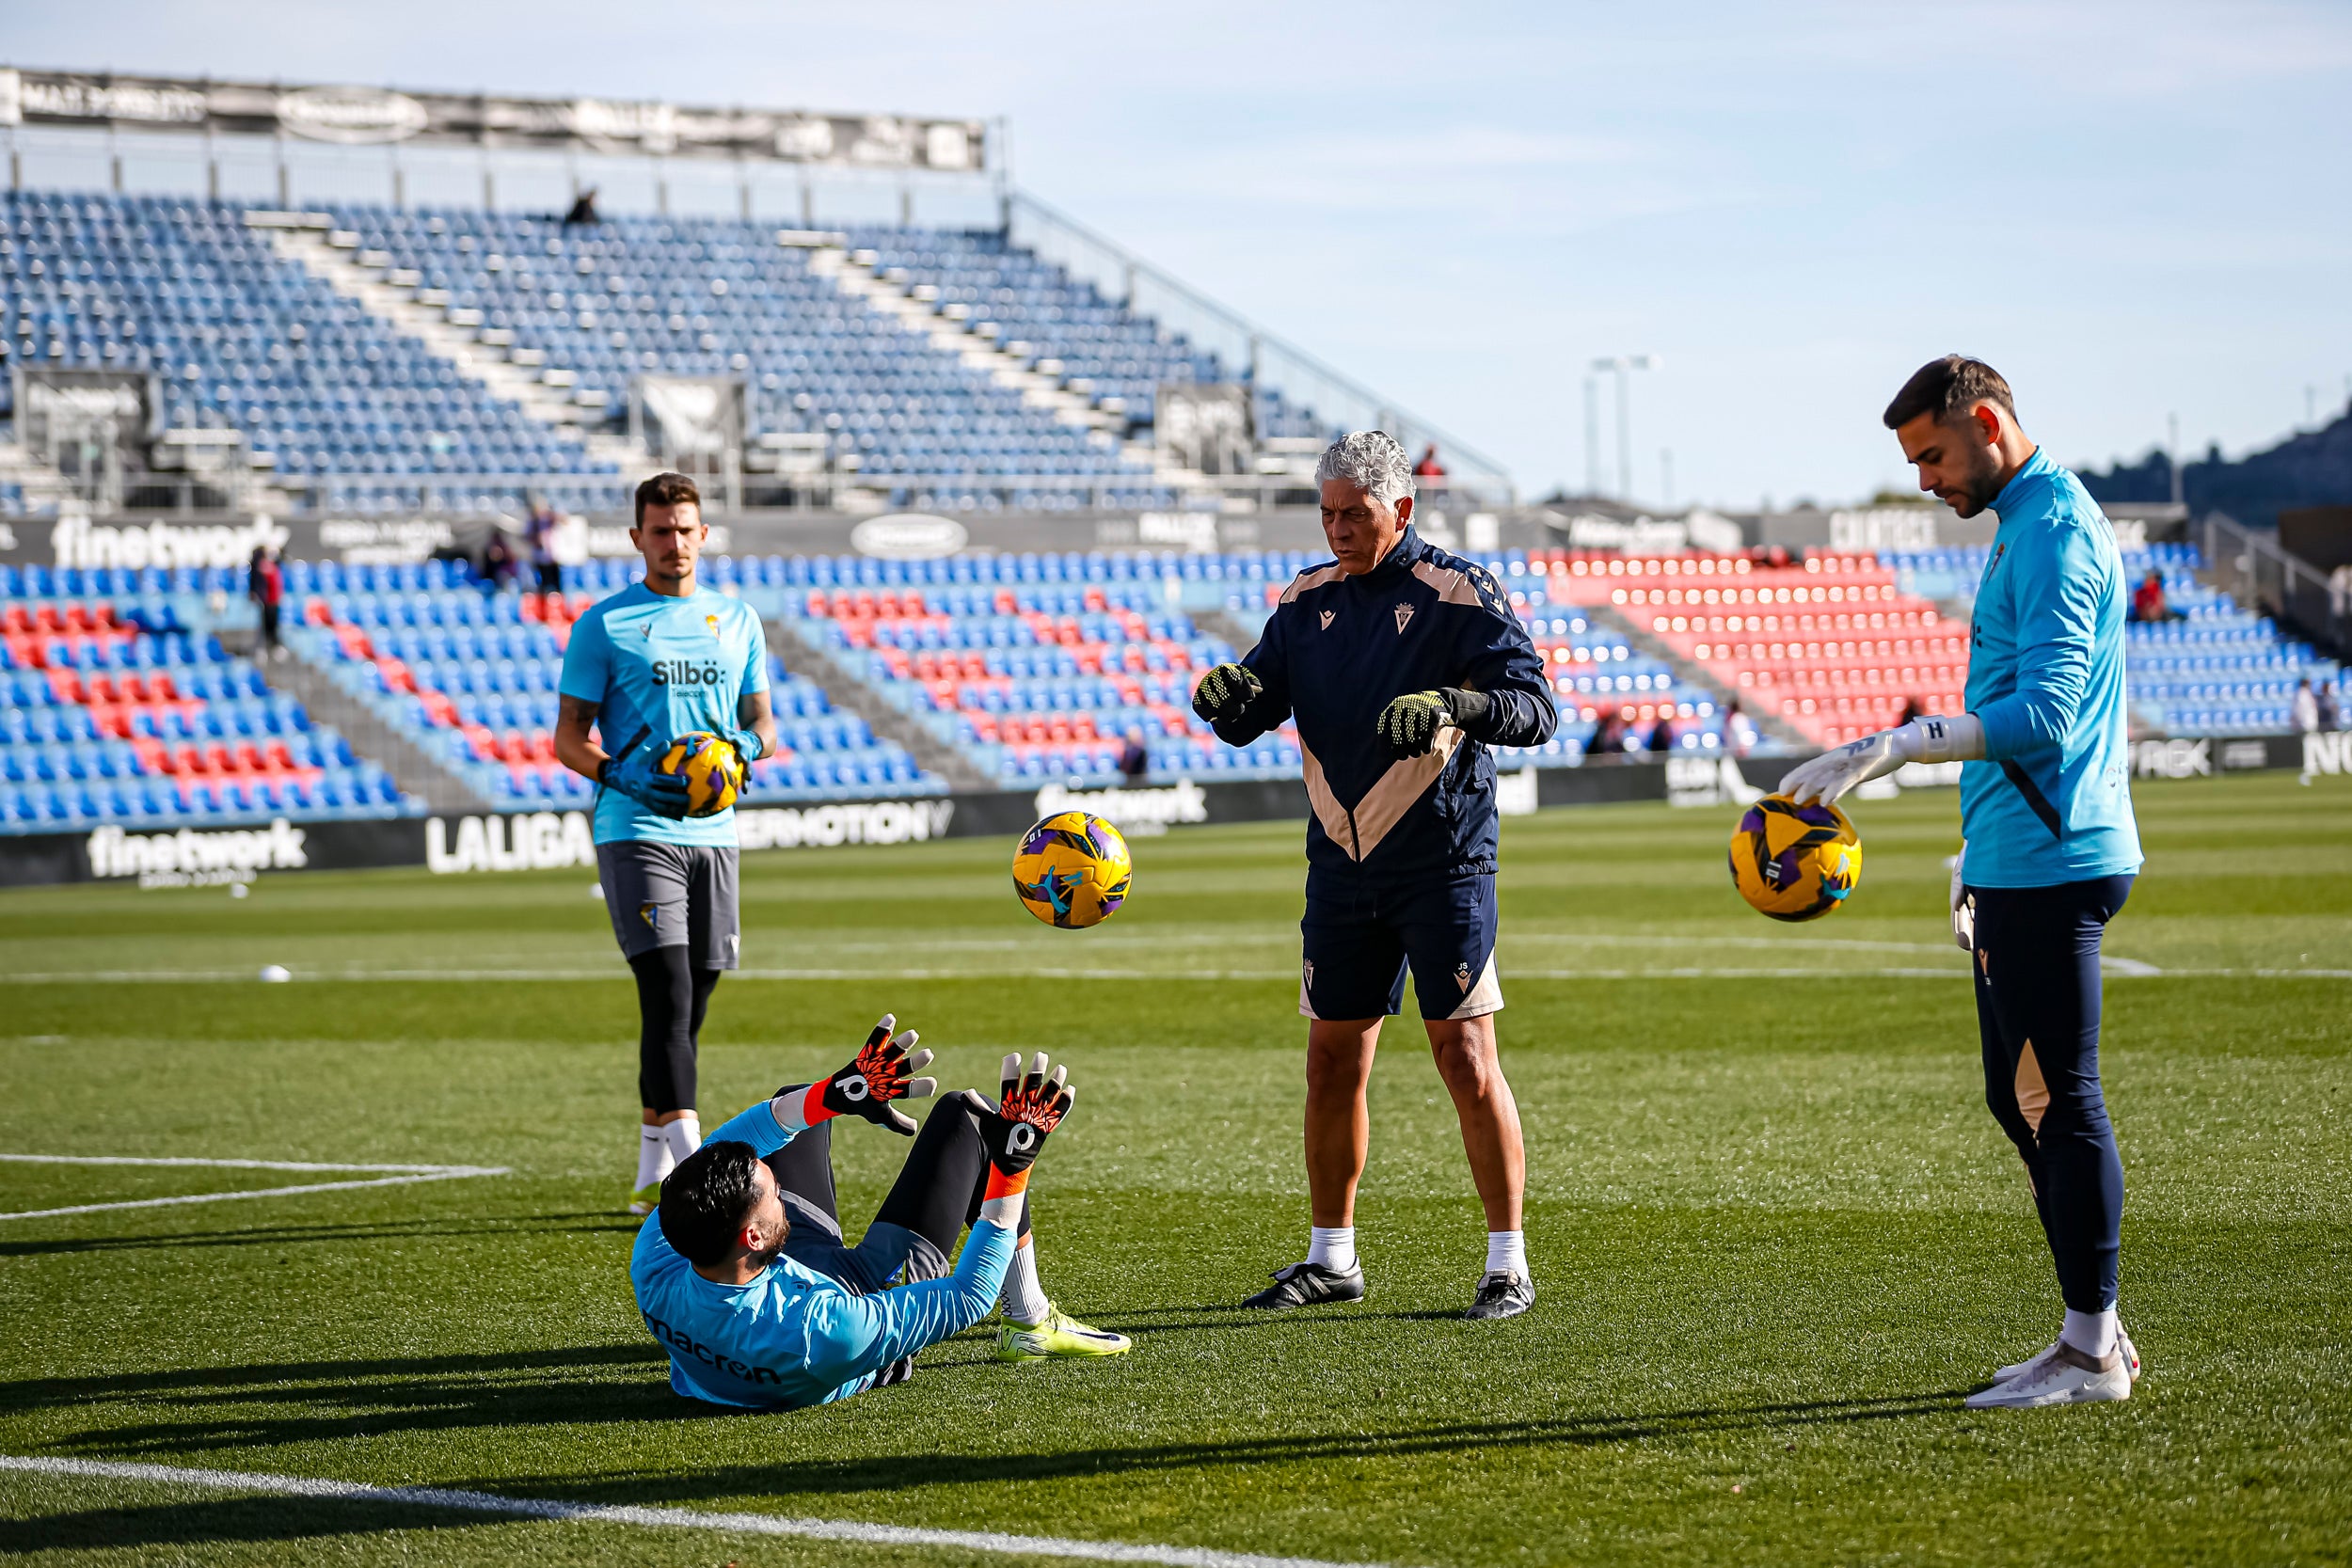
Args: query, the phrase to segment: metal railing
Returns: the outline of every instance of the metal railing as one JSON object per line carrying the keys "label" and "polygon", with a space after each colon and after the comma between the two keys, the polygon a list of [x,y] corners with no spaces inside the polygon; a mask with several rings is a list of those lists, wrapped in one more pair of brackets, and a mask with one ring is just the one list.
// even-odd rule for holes
{"label": "metal railing", "polygon": [[2213,513],[2200,519],[2197,525],[2207,571],[2217,585],[2249,608],[2309,638],[2337,658],[2352,652],[2352,580],[2338,590],[2315,568],[2281,548],[2273,535],[2249,531],[2224,514]]}
{"label": "metal railing", "polygon": [[1287,404],[1311,412],[1327,426],[1385,429],[1415,454],[1425,445],[1436,445],[1455,486],[1494,499],[1486,504],[1514,504],[1517,496],[1504,465],[1263,327],[1129,252],[1112,241],[1026,193],[1011,189],[1005,198],[1007,238],[1092,284],[1104,295],[1184,336],[1263,388],[1278,389]]}
{"label": "metal railing", "polygon": [[[878,506],[1028,515],[1077,511],[1206,511],[1229,514],[1315,505],[1312,478],[1302,474],[1247,475],[888,473],[829,469],[818,471],[697,475],[708,511],[868,512]],[[225,476],[150,473],[131,477],[116,505],[75,493],[68,510],[194,519],[280,511],[288,515],[478,514],[485,492],[499,508],[518,511],[534,494],[570,510],[620,510],[635,480],[623,474],[431,472],[254,476],[241,483]],[[1460,475],[1420,483],[1423,511],[1494,512],[1513,505],[1509,490]],[[587,492],[607,492],[610,504],[584,499]]]}

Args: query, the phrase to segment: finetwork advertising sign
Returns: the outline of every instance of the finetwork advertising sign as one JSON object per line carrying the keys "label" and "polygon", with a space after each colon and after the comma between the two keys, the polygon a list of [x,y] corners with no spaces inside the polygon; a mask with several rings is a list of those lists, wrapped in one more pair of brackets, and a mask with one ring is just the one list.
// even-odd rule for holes
{"label": "finetwork advertising sign", "polygon": [[167,833],[133,834],[115,825],[102,826],[89,835],[87,846],[91,877],[99,880],[136,878],[142,887],[198,886],[249,881],[261,870],[297,870],[307,867],[306,831],[279,818],[264,829],[211,831],[183,830]]}

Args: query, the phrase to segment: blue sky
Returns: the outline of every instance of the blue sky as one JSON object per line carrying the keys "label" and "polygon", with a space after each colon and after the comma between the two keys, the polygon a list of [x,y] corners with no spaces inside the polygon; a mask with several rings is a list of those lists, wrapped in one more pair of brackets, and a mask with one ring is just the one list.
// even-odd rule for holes
{"label": "blue sky", "polygon": [[1677,500],[1851,499],[1905,477],[1876,413],[1912,367],[1949,348],[1983,355],[2012,379],[2027,430],[2068,463],[2143,452],[2177,412],[2185,447],[2248,451],[2305,423],[2309,387],[2324,417],[2344,407],[2352,363],[2352,7],[2337,3],[1692,6],[1078,5],[814,7],[639,3],[326,5],[253,0],[31,7],[18,0],[0,40],[8,63],[1009,117],[1021,184],[1506,461],[1530,494],[1585,475],[1581,368],[1596,354],[1656,353],[1633,397],[1636,495],[1657,500],[1670,448]]}

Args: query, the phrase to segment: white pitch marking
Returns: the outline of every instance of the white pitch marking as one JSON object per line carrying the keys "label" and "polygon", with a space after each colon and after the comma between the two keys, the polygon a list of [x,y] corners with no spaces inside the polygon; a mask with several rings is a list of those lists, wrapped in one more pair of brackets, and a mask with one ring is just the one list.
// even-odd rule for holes
{"label": "white pitch marking", "polygon": [[1378,1568],[1374,1564],[1343,1564],[1312,1559],[1229,1552],[1208,1548],[893,1526],[855,1520],[834,1520],[671,1508],[602,1505],[426,1487],[388,1487],[272,1473],[226,1471],[119,1462],[0,1455],[0,1470],[314,1498],[400,1504],[539,1520],[618,1524],[648,1528],[706,1530],[738,1534],[839,1541],[876,1545],[930,1547],[1087,1560],[1166,1565],[1169,1568]]}
{"label": "white pitch marking", "polygon": [[[1064,979],[1131,980],[1295,980],[1295,970],[1158,969],[1011,966],[984,969],[884,968],[744,969],[729,972],[742,980],[824,981]],[[1956,962],[1953,966],[1796,967],[1505,968],[1504,976],[1525,979],[1600,979],[1693,978],[1698,979],[1959,977],[1966,971]],[[295,983],[477,983],[520,981],[569,982],[620,980],[626,972],[609,969],[516,969],[477,970],[347,970],[296,974]],[[2115,978],[2352,979],[2352,968],[2159,967],[2133,959],[2103,957],[2108,974]],[[50,972],[6,975],[7,984],[80,984],[247,982],[250,976],[241,970],[215,972]],[[1920,951],[1938,951],[1938,944],[1917,944]]]}
{"label": "white pitch marking", "polygon": [[234,1168],[319,1172],[402,1172],[368,1180],[294,1184],[278,1187],[96,1203],[0,1214],[0,1220],[51,1217],[119,1210],[188,1205],[427,1182],[509,1174],[509,1167],[344,1164],[182,1157],[119,1157],[0,1153],[0,1162],[67,1164]]}

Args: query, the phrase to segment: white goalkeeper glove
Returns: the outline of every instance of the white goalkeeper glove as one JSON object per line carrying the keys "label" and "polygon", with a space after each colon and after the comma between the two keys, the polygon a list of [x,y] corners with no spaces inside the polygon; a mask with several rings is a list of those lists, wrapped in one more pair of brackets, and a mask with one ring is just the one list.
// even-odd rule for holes
{"label": "white goalkeeper glove", "polygon": [[1782,779],[1778,791],[1798,805],[1816,800],[1830,805],[1859,784],[1895,771],[1908,762],[1939,762],[1982,758],[1984,752],[1982,724],[1975,715],[1924,718],[1856,740],[1799,766]]}
{"label": "white goalkeeper glove", "polygon": [[1964,861],[1966,847],[1964,842],[1959,853],[1954,857],[1949,886],[1949,896],[1954,942],[1963,951],[1973,952],[1973,903],[1966,898],[1964,876]]}

